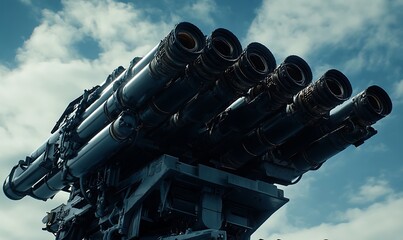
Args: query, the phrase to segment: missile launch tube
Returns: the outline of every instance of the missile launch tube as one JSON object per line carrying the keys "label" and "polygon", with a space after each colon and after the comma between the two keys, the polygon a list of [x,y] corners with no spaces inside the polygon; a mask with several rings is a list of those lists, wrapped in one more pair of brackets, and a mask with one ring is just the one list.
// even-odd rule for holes
{"label": "missile launch tube", "polygon": [[369,87],[360,93],[353,97],[351,101],[330,115],[328,120],[310,127],[308,127],[302,131],[297,135],[278,147],[274,152],[277,158],[286,160],[306,148],[315,141],[336,130],[342,127],[343,124],[347,121],[351,121],[355,123],[355,125],[370,126],[389,114],[392,109],[392,103],[390,98],[386,92],[378,86],[374,85]]}
{"label": "missile launch tube", "polygon": [[374,85],[369,87],[360,93],[355,96],[351,101],[336,112],[331,114],[330,120],[335,127],[342,122],[347,118],[354,119],[362,125],[367,126],[371,125],[375,123],[386,116],[391,113],[392,107],[392,102],[390,98],[386,92],[379,86]]}
{"label": "missile launch tube", "polygon": [[96,135],[85,145],[81,148],[75,158],[65,161],[63,168],[56,172],[50,174],[46,176],[34,186],[31,193],[33,197],[40,199],[45,200],[55,195],[59,191],[69,184],[69,182],[81,177],[106,161],[112,154],[118,151],[128,143],[134,135],[137,124],[133,113],[123,112],[115,121],[111,123]]}
{"label": "missile launch tube", "polygon": [[237,139],[250,130],[258,123],[291,101],[295,94],[312,82],[312,74],[309,65],[301,58],[292,54],[286,58],[265,80],[263,83],[251,88],[248,95],[239,99],[232,104],[227,109],[222,115],[213,128],[207,131],[210,145],[216,145],[224,139],[233,138]]}
{"label": "missile launch tube", "polygon": [[160,94],[151,100],[147,108],[139,113],[141,119],[147,127],[156,127],[172,114],[179,110],[182,105],[197,93],[209,87],[218,77],[224,70],[234,63],[241,53],[242,49],[240,42],[234,34],[225,29],[220,28],[213,31],[211,35],[207,38],[206,45],[203,51],[195,61],[187,66],[184,76],[179,78]]}
{"label": "missile launch tube", "polygon": [[[269,73],[273,71],[276,65],[275,59],[271,52],[264,45],[255,42],[248,45],[235,64],[229,67],[216,82],[216,84],[211,90],[201,94],[189,101],[178,113],[171,117],[169,125],[166,130],[171,132],[188,125],[193,124],[196,129],[202,124],[209,120],[222,111],[233,101],[247,92],[249,88],[257,84],[265,78]],[[193,130],[188,130],[190,135]]]}
{"label": "missile launch tube", "polygon": [[[106,88],[98,101],[83,115],[87,116],[84,120],[77,128],[77,133],[79,137],[85,141],[91,138],[107,124],[115,119],[124,108],[134,108],[144,104],[152,96],[170,80],[183,70],[185,65],[193,60],[199,55],[205,44],[204,36],[200,30],[192,24],[186,22],[182,22],[177,25],[157,48],[152,50],[144,59],[137,64],[137,68],[131,70],[133,73],[141,68],[140,73],[136,74],[125,86],[117,91],[113,91],[113,83]],[[40,163],[29,165],[29,172],[36,173],[32,175],[24,174],[18,179],[22,182],[32,183],[40,179],[40,175],[45,172],[40,169]],[[46,144],[44,144],[31,154],[29,161],[34,162],[42,153],[46,151]],[[61,130],[57,130],[49,139],[49,141],[57,141],[61,134]],[[106,102],[101,105],[98,104],[112,92],[115,92],[110,96]],[[9,175],[7,185],[13,185],[12,180]],[[25,186],[21,189],[15,189],[16,192],[24,192]],[[117,78],[123,78],[123,73]],[[25,169],[19,171],[20,175]],[[153,59],[147,64],[150,58]],[[7,186],[3,185],[4,189]],[[97,105],[99,106],[94,110]]]}
{"label": "missile launch tube", "polygon": [[328,134],[319,139],[311,144],[300,152],[292,156],[288,161],[290,163],[302,174],[309,170],[317,168],[319,166],[331,157],[342,151],[349,146],[357,143],[358,142],[366,140],[376,134],[376,130],[371,127],[365,127],[357,125],[352,122],[346,122],[345,125],[335,131]]}
{"label": "missile launch tube", "polygon": [[[104,89],[97,100],[87,107],[82,116],[82,119],[86,119],[90,115],[103,103],[112,95],[115,90],[116,86],[114,84],[129,76],[133,76],[146,66],[148,65],[150,61],[154,58],[154,56],[157,51],[159,44],[158,44],[150,51],[138,62],[132,67],[127,69],[123,72]],[[60,135],[60,131],[58,131],[51,135],[51,136],[48,140],[48,142],[46,142],[33,152],[29,156],[32,161],[38,157],[45,151],[47,143],[52,141],[52,139],[58,139]]]}
{"label": "missile launch tube", "polygon": [[[299,152],[288,159],[288,160],[297,170],[305,172],[316,167],[324,162],[331,157],[342,151],[346,148],[351,145],[359,146],[366,140],[373,136],[378,132],[370,126],[386,116],[392,111],[392,102],[386,92],[381,88],[377,86],[371,86],[357,95],[346,105],[337,112],[331,116],[329,121],[331,126],[330,129],[336,129],[323,135],[319,138],[303,148],[299,148]],[[313,131],[312,135],[318,135]]]}
{"label": "missile launch tube", "polygon": [[14,167],[12,171],[6,179],[3,186],[4,192],[7,197],[14,200],[18,200],[22,198],[27,195],[31,187],[45,175],[49,172],[50,168],[44,161],[44,152],[36,161],[35,161],[30,165],[26,165],[25,163],[21,162]]}
{"label": "missile launch tube", "polygon": [[15,166],[11,172],[7,177],[3,185],[3,189],[8,198],[15,200],[19,200],[28,194],[28,190],[45,175],[49,172],[53,164],[51,160],[46,152],[50,147],[54,145],[60,136],[60,130],[51,135],[47,142],[46,142],[39,148],[28,156],[25,161],[21,161]]}
{"label": "missile launch tube", "polygon": [[157,51],[159,44],[158,44],[149,52],[137,63],[131,68],[126,69],[123,73],[105,88],[102,92],[99,98],[87,108],[83,114],[82,118],[85,119],[90,115],[101,105],[116,91],[116,87],[115,84],[124,79],[135,76],[141,70],[146,66],[149,64],[149,63],[154,57]]}
{"label": "missile launch tube", "polygon": [[329,113],[330,110],[350,97],[352,90],[350,83],[346,76],[337,70],[331,69],[324,74],[319,80],[305,88],[296,95],[292,104],[287,105],[285,111],[280,112],[271,118],[267,120],[259,127],[254,130],[245,137],[240,144],[222,157],[222,162],[224,166],[237,169],[253,158],[261,155],[267,151],[279,145],[295,134],[300,131],[306,126],[312,124],[319,119]]}
{"label": "missile launch tube", "polygon": [[194,25],[186,22],[183,22],[178,24],[162,42],[159,46],[155,56],[148,65],[147,65],[121,88],[119,89],[111,96],[77,127],[77,133],[80,139],[87,139],[91,137],[108,123],[112,121],[124,108],[137,109],[143,106],[148,101],[171,80],[173,80],[180,72],[184,71],[185,66],[194,60],[201,52],[205,43],[205,38],[201,31]]}

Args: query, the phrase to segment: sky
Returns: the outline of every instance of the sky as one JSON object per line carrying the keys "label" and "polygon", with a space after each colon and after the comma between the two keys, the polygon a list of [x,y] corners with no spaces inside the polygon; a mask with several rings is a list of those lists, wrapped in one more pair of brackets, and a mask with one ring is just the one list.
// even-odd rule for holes
{"label": "sky", "polygon": [[[83,90],[103,82],[108,74],[119,65],[127,67],[132,57],[145,55],[154,46],[180,21],[188,21],[196,25],[207,35],[216,28],[228,28],[239,38],[243,46],[255,41],[266,45],[273,53],[279,63],[290,54],[299,55],[309,63],[316,80],[328,69],[335,68],[343,72],[350,80],[353,87],[353,96],[373,84],[383,87],[389,94],[393,102],[393,113],[373,126],[380,132],[357,148],[351,147],[330,159],[317,171],[307,173],[298,184],[286,187],[279,186],[290,200],[257,230],[252,239],[282,240],[395,239],[403,236],[403,144],[401,138],[403,134],[403,43],[403,0],[336,0],[332,1],[312,0],[222,1],[204,0],[197,1],[175,0],[121,1],[113,0],[65,1],[42,0],[1,0],[0,8],[0,176],[3,181],[17,162],[36,149],[47,139],[53,126],[69,102],[82,94]],[[53,199],[46,202],[35,200],[28,197],[18,201],[9,200],[1,191],[0,196],[0,238],[7,240],[27,239],[34,240],[48,240],[53,239],[51,234],[41,230],[43,226],[41,221],[46,212],[66,201],[66,195],[59,194]]]}

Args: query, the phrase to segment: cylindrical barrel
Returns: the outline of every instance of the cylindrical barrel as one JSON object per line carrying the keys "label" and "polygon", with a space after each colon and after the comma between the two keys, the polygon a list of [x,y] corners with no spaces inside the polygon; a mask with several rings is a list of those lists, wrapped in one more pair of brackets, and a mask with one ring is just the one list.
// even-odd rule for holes
{"label": "cylindrical barrel", "polygon": [[16,166],[15,166],[10,174],[4,183],[3,188],[5,195],[10,198],[14,200],[18,200],[22,198],[28,194],[33,185],[49,172],[51,168],[51,163],[49,167],[49,165],[44,158],[45,153],[43,153],[38,159],[28,166],[21,162]]}
{"label": "cylindrical barrel", "polygon": [[[169,81],[183,71],[186,64],[194,60],[200,53],[205,43],[204,36],[196,26],[186,22],[182,22],[176,26],[158,47],[154,49],[133,67],[122,73],[111,83],[107,81],[103,84],[105,88],[100,96],[83,114],[82,118],[84,121],[78,126],[77,131],[78,136],[81,140],[86,141],[96,134],[105,126],[119,115],[120,112],[126,108],[135,108],[143,104]],[[46,143],[33,152],[29,160],[29,170],[23,169],[19,172],[19,176],[14,176],[8,177],[4,186],[12,186],[13,191],[17,193],[24,193],[28,183],[33,183],[39,180],[47,171],[42,168],[40,162],[35,162],[41,154],[46,151]],[[122,78],[134,75],[125,87],[121,87],[116,91],[115,82],[122,81]],[[61,131],[59,130],[52,135],[50,139],[59,139]],[[17,185],[13,184],[13,179],[17,180]]]}
{"label": "cylindrical barrel", "polygon": [[174,113],[187,101],[197,93],[211,85],[226,68],[233,64],[241,53],[242,49],[238,39],[228,30],[220,28],[213,31],[211,35],[207,38],[206,45],[202,52],[194,62],[188,65],[184,75],[171,84],[158,95],[152,98],[147,107],[138,114],[146,127],[152,128],[157,126]]}
{"label": "cylindrical barrel", "polygon": [[311,144],[311,143],[336,130],[343,127],[343,124],[347,121],[353,121],[356,125],[369,126],[391,113],[392,107],[392,103],[390,98],[386,92],[378,86],[374,85],[369,87],[360,93],[353,97],[351,101],[330,115],[329,119],[319,122],[316,124],[306,128],[297,135],[278,147],[274,151],[277,157],[285,160],[288,159]]}
{"label": "cylindrical barrel", "polygon": [[259,43],[250,43],[236,62],[225,71],[216,82],[215,86],[209,91],[200,94],[191,100],[176,114],[171,119],[167,130],[173,132],[180,128],[186,128],[186,132],[190,135],[202,124],[208,121],[223,110],[233,101],[247,92],[249,88],[261,82],[268,74],[274,70],[276,63],[273,55],[265,46]]}
{"label": "cylindrical barrel", "polygon": [[159,44],[158,44],[139,61],[135,65],[131,66],[123,72],[116,78],[110,83],[109,83],[101,93],[98,99],[91,104],[91,105],[87,107],[85,111],[83,112],[82,119],[86,119],[89,116],[113,94],[118,88],[122,84],[129,79],[130,79],[143,69],[144,67],[148,65],[151,60],[153,59],[158,48]]}
{"label": "cylindrical barrel", "polygon": [[218,144],[226,139],[238,139],[254,127],[265,118],[278,110],[286,104],[291,102],[294,95],[299,91],[312,82],[312,74],[309,65],[300,57],[292,55],[287,57],[265,80],[263,83],[251,88],[248,95],[239,99],[232,104],[218,118],[215,125],[206,131],[208,140],[204,141],[210,145],[214,145]]}
{"label": "cylindrical barrel", "polygon": [[60,131],[56,131],[49,137],[48,141],[28,156],[25,161],[20,161],[13,169],[5,181],[3,185],[3,190],[7,196],[11,199],[16,200],[20,199],[29,194],[29,189],[38,181],[49,172],[53,165],[52,159],[47,156],[49,152],[53,151],[54,145],[58,140],[60,136]]}
{"label": "cylindrical barrel", "polygon": [[337,70],[333,69],[326,72],[319,80],[300,91],[294,98],[293,103],[286,106],[285,110],[268,119],[259,127],[254,130],[245,137],[239,145],[226,154],[221,160],[224,166],[231,165],[230,168],[239,168],[251,159],[262,154],[275,147],[281,144],[308,125],[312,124],[328,114],[330,110],[350,97],[352,90],[350,83],[346,76]]}
{"label": "cylindrical barrel", "polygon": [[331,115],[330,120],[332,123],[332,125],[337,125],[342,122],[347,118],[354,119],[359,123],[367,126],[371,125],[375,123],[386,116],[391,113],[392,107],[392,102],[390,98],[386,92],[379,86],[374,85],[369,87],[360,93],[355,96],[348,104],[344,106],[336,112]]}
{"label": "cylindrical barrel", "polygon": [[77,131],[78,136],[82,139],[88,139],[112,120],[125,108],[137,109],[143,106],[171,80],[175,79],[180,73],[184,71],[186,65],[194,60],[201,52],[205,43],[205,38],[201,31],[194,25],[186,22],[182,22],[177,25],[159,45],[155,56],[147,66],[146,66],[123,86],[112,95],[78,126]]}
{"label": "cylindrical barrel", "polygon": [[96,135],[85,145],[79,150],[75,158],[65,161],[64,169],[62,169],[47,176],[34,186],[32,190],[32,196],[39,199],[45,200],[53,196],[62,189],[71,181],[84,175],[89,172],[97,166],[105,162],[110,156],[118,151],[129,141],[131,137],[135,137],[134,134],[137,123],[133,114],[125,112],[123,112],[117,119],[106,127]]}
{"label": "cylindrical barrel", "polygon": [[377,133],[372,127],[368,127],[357,125],[352,122],[347,122],[344,126],[337,130],[328,134],[314,142],[300,152],[292,156],[288,161],[292,166],[302,174],[309,170],[317,168],[328,159],[333,156],[342,151],[349,146],[365,140],[371,137]]}
{"label": "cylindrical barrel", "polygon": [[[123,78],[127,78],[128,76],[132,77],[136,74],[147,65],[153,59],[156,52],[158,48],[159,44],[158,44],[134,65],[123,71],[118,73],[120,74],[112,80],[109,84],[108,79],[102,84],[100,86],[104,88],[100,95],[91,105],[86,108],[81,117],[81,119],[85,119],[91,114],[103,103],[111,96],[116,89],[117,82],[123,81]],[[51,139],[58,139],[60,136],[60,131],[54,132],[45,143],[29,155],[32,161],[33,161],[45,151],[46,145],[50,142],[55,142]]]}

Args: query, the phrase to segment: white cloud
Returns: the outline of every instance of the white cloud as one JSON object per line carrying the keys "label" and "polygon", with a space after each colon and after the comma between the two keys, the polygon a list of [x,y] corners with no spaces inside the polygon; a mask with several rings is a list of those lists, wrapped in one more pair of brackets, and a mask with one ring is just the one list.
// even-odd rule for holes
{"label": "white cloud", "polygon": [[350,200],[348,200],[352,203],[359,204],[366,203],[370,203],[382,197],[384,197],[394,192],[393,191],[393,190],[389,185],[388,181],[372,177],[367,179],[366,183],[360,187],[359,191],[352,194],[351,193]]}
{"label": "white cloud", "polygon": [[368,146],[368,150],[372,152],[386,152],[390,149],[387,144],[386,144],[382,142],[375,145],[373,145],[369,147]]}
{"label": "white cloud", "polygon": [[0,115],[2,118],[2,124],[0,131],[7,140],[0,143],[0,148],[5,159],[10,155],[23,150],[28,151],[32,151],[41,144],[41,142],[45,141],[53,125],[69,102],[81,94],[83,89],[95,84],[92,80],[98,76],[100,80],[104,78],[104,73],[98,69],[94,71],[91,63],[87,61],[77,60],[72,60],[68,63],[63,63],[58,60],[49,60],[45,62],[38,62],[34,64],[24,64],[19,67],[1,75],[3,87],[0,90],[0,101],[7,104],[0,109]]}
{"label": "white cloud", "polygon": [[11,204],[16,202],[2,201],[0,223],[0,235],[2,239],[13,240],[29,239],[36,240],[49,240],[54,239],[54,236],[48,232],[41,230],[45,225],[42,222],[43,217],[45,217],[46,213],[58,206],[67,199],[67,194],[57,194],[54,200],[46,202],[40,201],[30,198],[25,198],[19,201],[18,204]]}
{"label": "white cloud", "polygon": [[41,24],[35,28],[34,32],[19,51],[17,57],[20,62],[36,62],[51,59],[57,59],[65,62],[71,59],[75,59],[82,58],[74,48],[74,44],[78,44],[86,37],[91,38],[97,42],[100,48],[100,58],[95,61],[98,64],[106,64],[109,69],[113,66],[128,62],[132,57],[146,54],[151,48],[157,44],[161,38],[170,31],[176,22],[171,19],[167,19],[163,22],[152,22],[143,11],[138,9],[132,4],[128,4],[106,0],[100,1],[87,1],[83,2],[71,1],[63,1],[63,11],[55,12],[47,10],[43,10],[43,19]]}
{"label": "white cloud", "polygon": [[[403,219],[403,196],[400,194],[394,194],[389,191],[387,197],[383,200],[373,204],[365,208],[349,208],[336,214],[333,222],[327,222],[311,227],[300,227],[290,224],[290,220],[295,217],[287,211],[287,205],[276,213],[253,235],[253,239],[278,240],[276,239],[287,240],[316,239],[320,240],[327,239],[364,239],[368,240],[387,239],[396,239],[397,236],[401,236],[403,233],[399,219]],[[370,199],[375,196],[379,196],[379,190],[364,190],[365,186],[360,192],[365,192]],[[298,199],[293,199],[293,201],[298,201]],[[381,185],[385,183],[378,183]]]}
{"label": "white cloud", "polygon": [[214,12],[216,12],[217,6],[215,1],[211,0],[203,0],[199,1],[192,2],[188,5],[187,5],[183,8],[182,12],[189,14],[189,16],[209,25],[213,25],[214,24],[214,20],[212,14]]}
{"label": "white cloud", "polygon": [[280,185],[279,188],[284,190],[286,197],[290,199],[291,202],[288,203],[277,211],[268,219],[262,225],[257,231],[253,234],[251,239],[257,239],[261,238],[266,240],[271,234],[281,232],[292,232],[298,230],[298,227],[289,223],[292,222],[304,221],[298,217],[292,215],[289,210],[291,204],[293,204],[297,201],[301,201],[311,196],[309,193],[311,190],[313,184],[315,184],[315,178],[311,175],[305,175],[298,184],[285,187]]}
{"label": "white cloud", "polygon": [[32,0],[18,0],[24,4],[31,5],[32,5]]}
{"label": "white cloud", "polygon": [[403,100],[403,79],[395,83],[394,90],[394,96],[398,101]]}
{"label": "white cloud", "polygon": [[51,59],[57,59],[63,61],[67,61],[75,57],[75,52],[71,50],[71,46],[79,36],[76,33],[76,29],[63,19],[61,15],[44,9],[43,14],[44,18],[40,26],[36,27],[29,39],[25,42],[23,47],[18,50],[17,59],[20,62],[36,62],[45,61]]}
{"label": "white cloud", "polygon": [[[8,157],[22,150],[32,151],[44,141],[53,125],[69,102],[81,94],[83,90],[103,82],[107,75],[115,68],[120,65],[127,66],[134,56],[142,56],[154,46],[173,28],[174,24],[160,23],[153,23],[145,17],[141,10],[136,9],[130,4],[118,3],[107,0],[101,1],[88,1],[79,3],[75,1],[63,1],[64,7],[62,11],[56,12],[44,9],[41,24],[35,28],[32,34],[17,52],[18,66],[10,69],[0,65],[0,79],[2,87],[0,89],[0,102],[7,103],[0,108],[1,125],[0,131],[9,141],[1,141],[0,146],[4,158]],[[73,47],[85,37],[91,37],[99,43],[100,49],[100,57],[94,60],[84,59]]]}
{"label": "white cloud", "polygon": [[[136,56],[142,56],[158,43],[174,27],[173,19],[165,19],[165,22],[153,22],[145,15],[141,9],[136,9],[133,4],[118,3],[108,0],[82,2],[72,1],[62,1],[63,8],[57,12],[43,9],[41,23],[34,29],[32,34],[17,52],[17,65],[13,68],[0,65],[0,137],[0,150],[2,158],[0,172],[3,179],[10,173],[11,167],[42,144],[47,138],[51,129],[69,102],[79,96],[84,90],[103,82],[109,73],[119,65],[128,66],[131,59]],[[19,239],[30,239],[34,240],[53,239],[52,235],[39,229],[43,227],[41,220],[45,212],[65,201],[58,197],[46,203],[27,197],[17,203],[5,198],[4,194],[0,194],[1,215],[0,222],[0,236],[5,237],[10,240]],[[93,60],[85,59],[74,47],[86,38],[90,38],[98,43],[100,52],[98,58]],[[26,0],[25,4],[35,4]]]}
{"label": "white cloud", "polygon": [[294,226],[288,223],[290,222],[290,217],[289,206],[285,205],[277,211],[268,219],[263,224],[251,237],[251,239],[268,239],[273,233],[277,233],[281,232],[282,233],[290,232],[294,232],[298,230],[299,229]]}
{"label": "white cloud", "polygon": [[[175,22],[171,19],[167,19],[163,22],[152,22],[142,10],[137,9],[135,5],[109,1],[89,1],[83,2],[71,1],[67,1],[65,5],[65,14],[71,23],[76,25],[83,34],[86,34],[98,41],[104,52],[115,51],[115,47],[124,44],[125,51],[132,52],[138,48],[150,50],[163,36],[160,34],[166,34],[173,26]],[[91,11],[91,14],[87,14],[87,11]],[[147,52],[141,52],[142,55]]]}
{"label": "white cloud", "polygon": [[[403,202],[403,194],[397,193],[393,190],[383,176],[377,178],[373,177],[368,178],[364,184],[357,189],[349,191],[349,203],[357,204],[356,207],[346,207],[330,213],[322,218],[330,220],[314,226],[305,223],[303,219],[289,211],[291,202],[287,204],[275,213],[255,232],[251,239],[278,240],[278,239],[285,240],[316,239],[320,240],[327,239],[364,239],[368,240],[383,239],[393,239],[397,236],[400,236],[403,232],[397,220],[403,218]],[[304,198],[312,195],[311,186],[318,180],[309,175],[305,183],[304,180],[296,185],[285,188],[286,196],[290,198],[292,202],[303,202]],[[303,207],[303,204],[297,203],[298,206]],[[333,206],[328,206],[330,210]],[[371,225],[371,229],[367,228]]]}
{"label": "white cloud", "polygon": [[385,55],[368,55],[368,49],[372,49],[380,46],[387,47],[400,47],[399,39],[390,26],[395,20],[389,12],[393,5],[391,2],[377,0],[369,2],[365,0],[349,1],[340,0],[336,1],[326,1],[315,0],[311,1],[264,1],[249,29],[248,36],[249,41],[256,40],[266,44],[277,55],[282,57],[292,54],[296,54],[305,56],[316,53],[324,47],[326,47],[331,50],[336,50],[335,47],[345,50],[355,47],[361,50],[357,58],[352,59],[345,65],[351,69],[360,69],[364,66],[369,65],[373,66],[380,61],[387,60]]}
{"label": "white cloud", "polygon": [[[132,4],[119,3],[107,0],[93,1],[63,1],[63,8],[60,12],[43,11],[43,20],[18,52],[18,66],[10,68],[0,65],[0,136],[0,149],[2,156],[2,165],[9,165],[0,169],[0,176],[5,176],[18,159],[14,156],[24,157],[45,141],[51,128],[68,103],[80,94],[83,90],[99,83],[118,65],[126,66],[133,56],[142,56],[155,45],[172,28],[178,17],[174,15],[162,22],[152,22],[143,11]],[[321,1],[292,2],[284,1],[265,1],[249,31],[251,41],[260,41],[282,56],[293,54],[307,55],[325,45],[333,45],[348,37],[352,38],[358,33],[356,29],[364,29],[368,24],[376,22],[385,16],[384,2],[359,0],[354,2],[340,1],[335,2]],[[341,215],[345,222],[337,224],[326,223],[306,230],[288,223],[294,217],[286,206],[273,215],[256,235],[273,239],[317,239],[322,236],[331,239],[391,239],[403,233],[396,226],[399,222],[392,219],[403,219],[398,209],[403,209],[403,199],[395,197],[365,209],[356,208],[347,210]],[[52,239],[51,234],[40,231],[42,214],[51,209],[50,204],[31,199],[5,205],[4,195],[0,195],[1,208],[0,229],[0,236],[7,236],[7,239],[31,239],[35,240]],[[360,188],[356,197],[374,200],[391,193],[387,183],[373,180]],[[207,24],[214,24],[211,16],[215,9],[215,1],[206,0],[189,5],[193,17]],[[94,60],[84,59],[74,46],[87,37],[93,39],[98,43],[100,50],[99,57]],[[287,188],[287,195],[294,201],[309,195],[311,179],[304,177],[302,181],[294,187]],[[375,38],[369,46],[383,40],[395,44],[393,39],[386,38],[388,32],[385,27],[385,33]],[[362,54],[360,62],[350,61],[352,68],[363,67],[367,58]],[[403,95],[403,80],[398,83],[396,93],[400,99]],[[37,224],[34,231],[20,231],[22,225],[31,227],[33,223]],[[377,225],[368,231],[375,237],[367,237],[364,232],[368,227],[364,224]],[[318,73],[328,66],[325,62]],[[61,197],[50,202],[60,202]],[[381,236],[382,231],[388,231],[385,236]],[[346,235],[349,230],[354,238]],[[27,4],[32,1],[24,0]],[[382,218],[387,219],[379,223]]]}

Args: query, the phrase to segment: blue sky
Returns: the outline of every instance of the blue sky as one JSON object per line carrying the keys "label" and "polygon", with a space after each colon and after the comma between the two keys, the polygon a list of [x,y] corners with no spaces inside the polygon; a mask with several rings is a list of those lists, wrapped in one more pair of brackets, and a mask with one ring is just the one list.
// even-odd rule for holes
{"label": "blue sky", "polygon": [[[296,186],[282,187],[291,201],[271,217],[255,234],[253,238],[292,240],[301,239],[396,239],[403,234],[403,161],[402,157],[403,113],[403,14],[403,0],[346,0],[324,1],[319,0],[299,1],[284,0],[250,1],[213,0],[190,1],[157,0],[143,1],[123,1],[101,0],[97,1],[5,0],[0,2],[0,176],[3,181],[15,163],[43,144],[55,122],[68,103],[87,89],[102,82],[113,69],[120,65],[126,66],[134,56],[142,56],[161,40],[178,21],[189,21],[200,27],[206,35],[216,28],[224,27],[236,34],[244,46],[253,41],[261,42],[271,50],[279,63],[288,55],[295,54],[304,58],[311,66],[315,80],[328,69],[337,68],[349,77],[355,94],[372,84],[381,85],[390,95],[394,105],[391,115],[374,125],[380,132],[359,148],[352,147],[330,159],[320,170],[306,174]],[[53,200],[42,202],[27,198],[19,201],[8,200],[1,191],[0,198],[0,235],[3,240],[26,239],[41,240],[52,239],[51,234],[41,231],[41,220],[45,213],[65,200],[65,194],[57,195]]]}

